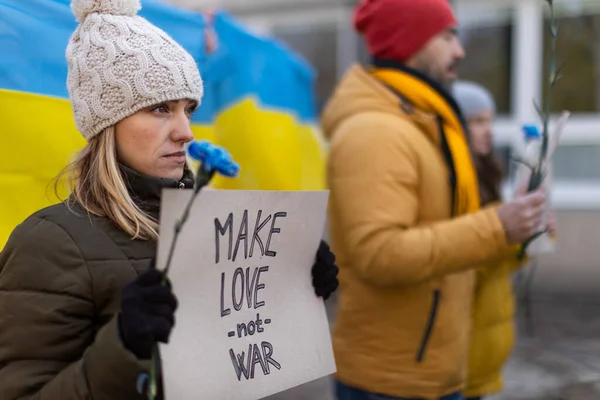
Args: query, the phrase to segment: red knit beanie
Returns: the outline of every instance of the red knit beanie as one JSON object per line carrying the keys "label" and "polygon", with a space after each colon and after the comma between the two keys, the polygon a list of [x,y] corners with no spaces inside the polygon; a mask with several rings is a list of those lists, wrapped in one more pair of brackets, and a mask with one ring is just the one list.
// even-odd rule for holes
{"label": "red knit beanie", "polygon": [[417,52],[433,37],[456,23],[456,18],[448,0],[361,0],[354,12],[354,27],[364,38],[371,56],[383,59],[404,62]]}

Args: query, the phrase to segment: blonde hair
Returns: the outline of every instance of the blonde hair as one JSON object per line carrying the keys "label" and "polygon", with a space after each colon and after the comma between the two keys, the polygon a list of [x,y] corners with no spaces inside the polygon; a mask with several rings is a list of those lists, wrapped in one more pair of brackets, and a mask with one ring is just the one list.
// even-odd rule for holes
{"label": "blonde hair", "polygon": [[150,240],[158,238],[158,222],[138,207],[131,197],[121,174],[117,158],[114,127],[109,127],[91,139],[86,146],[77,154],[75,158],[58,176],[55,183],[55,192],[60,199],[59,188],[61,179],[66,177],[70,196],[66,202],[70,207],[73,203],[77,203],[90,214],[107,217],[134,239]]}

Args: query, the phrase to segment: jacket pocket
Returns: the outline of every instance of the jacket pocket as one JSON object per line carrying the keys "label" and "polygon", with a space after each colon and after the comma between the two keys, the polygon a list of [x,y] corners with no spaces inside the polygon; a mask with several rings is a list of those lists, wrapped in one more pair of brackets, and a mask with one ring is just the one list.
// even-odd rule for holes
{"label": "jacket pocket", "polygon": [[430,339],[435,322],[439,305],[440,297],[440,290],[436,289],[433,293],[433,302],[430,311],[429,316],[426,327],[417,356],[417,362],[422,362],[427,348],[428,343]]}

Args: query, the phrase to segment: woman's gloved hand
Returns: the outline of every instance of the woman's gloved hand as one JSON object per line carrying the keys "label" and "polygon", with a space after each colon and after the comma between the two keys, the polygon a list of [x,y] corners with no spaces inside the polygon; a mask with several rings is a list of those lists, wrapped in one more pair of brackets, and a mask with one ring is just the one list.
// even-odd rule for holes
{"label": "woman's gloved hand", "polygon": [[154,344],[158,342],[167,343],[175,321],[175,312],[177,308],[177,300],[172,291],[171,286],[162,284],[162,273],[155,268],[153,259],[150,269],[135,280],[126,285],[122,291],[121,308],[118,321],[121,337],[126,348],[140,359],[151,359]]}
{"label": "woman's gloved hand", "polygon": [[331,252],[330,248],[326,242],[322,240],[318,249],[315,263],[312,268],[312,280],[316,295],[327,300],[330,296],[337,288],[339,283],[337,278],[338,272],[338,268],[335,262],[335,255]]}

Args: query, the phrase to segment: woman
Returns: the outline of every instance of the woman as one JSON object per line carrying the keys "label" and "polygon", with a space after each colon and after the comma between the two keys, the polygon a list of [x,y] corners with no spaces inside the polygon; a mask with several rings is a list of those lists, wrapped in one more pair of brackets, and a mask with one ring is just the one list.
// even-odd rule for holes
{"label": "woman", "polygon": [[[473,308],[473,326],[467,385],[464,395],[469,400],[480,400],[483,396],[502,391],[502,369],[513,349],[515,336],[513,319],[515,311],[515,300],[512,288],[512,274],[525,264],[517,261],[517,248],[514,254],[504,259],[497,260],[496,265],[485,266],[477,270]],[[479,188],[482,207],[501,200],[500,187],[504,174],[500,163],[493,151],[492,123],[495,116],[495,103],[490,93],[484,88],[477,84],[469,82],[457,82],[454,86],[454,96],[467,121],[470,144],[479,179]],[[549,215],[548,224],[551,231],[555,230],[554,216]]]}
{"label": "woman", "polygon": [[[161,285],[161,274],[150,265],[156,254],[160,197],[163,188],[192,189],[194,176],[185,166],[185,144],[193,140],[189,119],[200,104],[203,87],[194,59],[164,32],[136,15],[140,7],[139,0],[73,0],[72,8],[80,24],[72,36],[66,52],[69,67],[67,84],[77,127],[88,143],[66,170],[71,182],[72,192],[68,201],[36,212],[14,230],[0,257],[0,393],[3,400],[46,399],[78,400],[89,399],[144,399],[135,389],[139,374],[148,373],[153,345],[157,342],[167,343],[173,326],[177,301],[169,285]],[[312,273],[316,294],[326,298],[337,286],[337,268],[327,246],[322,242]]]}

